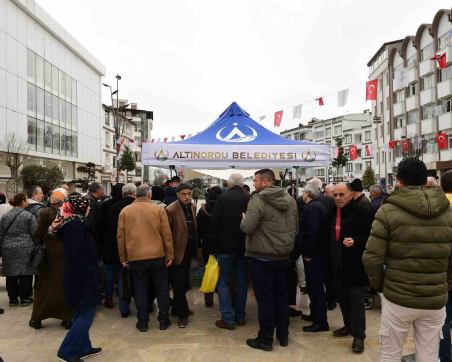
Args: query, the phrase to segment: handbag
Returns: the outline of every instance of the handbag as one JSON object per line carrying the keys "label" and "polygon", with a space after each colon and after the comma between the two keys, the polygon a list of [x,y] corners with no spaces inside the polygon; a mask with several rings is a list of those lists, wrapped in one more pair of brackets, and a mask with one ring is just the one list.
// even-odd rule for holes
{"label": "handbag", "polygon": [[210,255],[205,270],[201,286],[199,290],[204,293],[211,293],[215,291],[218,281],[220,272],[218,262],[214,255]]}
{"label": "handbag", "polygon": [[38,244],[36,245],[35,245],[31,253],[29,261],[28,266],[34,269],[38,269],[42,264],[44,257],[46,248],[44,244]]}

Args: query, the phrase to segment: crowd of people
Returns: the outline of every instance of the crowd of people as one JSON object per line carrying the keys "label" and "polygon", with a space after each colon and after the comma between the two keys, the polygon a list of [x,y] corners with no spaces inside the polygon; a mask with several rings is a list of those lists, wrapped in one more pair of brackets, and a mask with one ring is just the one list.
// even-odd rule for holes
{"label": "crowd of people", "polygon": [[[335,338],[352,337],[351,351],[358,354],[365,350],[366,328],[365,296],[369,288],[381,293],[382,309],[380,330],[381,344],[381,361],[400,361],[409,329],[413,326],[418,361],[451,361],[450,326],[452,315],[452,170],[443,174],[440,184],[428,178],[426,166],[419,160],[410,157],[398,165],[397,184],[395,190],[386,190],[378,184],[369,188],[370,199],[365,195],[361,180],[325,185],[318,179],[310,179],[301,193],[293,182],[289,189],[279,187],[272,169],[262,169],[255,173],[253,194],[241,175],[234,172],[223,186],[210,187],[205,194],[206,203],[197,206],[202,191],[174,176],[165,187],[127,183],[114,185],[108,198],[101,184],[93,182],[85,196],[70,189],[64,184],[52,192],[46,201],[40,186],[14,196],[7,206],[0,205],[0,249],[10,307],[33,305],[29,326],[39,330],[44,320],[56,317],[68,331],[57,353],[60,361],[78,361],[101,352],[101,348],[92,347],[89,332],[99,304],[112,309],[117,304],[121,318],[129,318],[132,299],[137,312],[136,328],[141,332],[148,332],[150,317],[157,299],[159,330],[167,330],[171,325],[171,317],[176,317],[178,328],[187,328],[193,316],[187,296],[190,285],[190,265],[194,259],[205,264],[211,254],[216,256],[220,272],[216,291],[221,318],[214,322],[217,328],[233,330],[247,323],[248,284],[251,279],[258,308],[259,329],[256,337],[245,341],[252,348],[272,352],[274,336],[283,348],[289,345],[289,319],[298,316],[312,323],[302,328],[305,333],[329,332],[328,313],[339,304],[344,326],[332,332]],[[295,306],[300,273],[305,282],[301,288],[309,297],[310,315],[302,314]],[[214,293],[205,293],[204,298],[206,309],[215,306]]]}

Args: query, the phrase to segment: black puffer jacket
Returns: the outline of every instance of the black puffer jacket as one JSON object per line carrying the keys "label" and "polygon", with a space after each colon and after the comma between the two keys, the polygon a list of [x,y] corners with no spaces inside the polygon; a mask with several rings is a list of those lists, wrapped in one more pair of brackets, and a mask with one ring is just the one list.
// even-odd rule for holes
{"label": "black puffer jacket", "polygon": [[197,217],[197,225],[198,231],[197,233],[199,241],[199,247],[201,248],[204,255],[209,255],[215,253],[215,231],[214,233],[211,226],[212,222],[212,216],[215,209],[216,203],[217,200],[210,200],[202,206],[198,212]]}

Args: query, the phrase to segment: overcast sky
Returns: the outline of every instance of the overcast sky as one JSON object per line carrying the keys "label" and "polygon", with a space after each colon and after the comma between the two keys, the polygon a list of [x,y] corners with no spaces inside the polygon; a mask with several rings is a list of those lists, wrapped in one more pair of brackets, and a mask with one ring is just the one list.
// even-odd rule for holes
{"label": "overcast sky", "polygon": [[[293,121],[289,110],[296,104],[309,102],[320,96],[331,95],[325,99],[325,106],[320,108],[311,102],[303,108],[303,123],[314,116],[320,118],[362,111],[367,108],[364,85],[368,75],[367,62],[384,42],[398,39],[414,34],[421,23],[431,23],[438,9],[451,7],[451,0],[371,0],[230,0],[226,1],[206,0],[139,1],[97,0],[37,0],[45,10],[106,66],[107,72],[104,82],[114,84],[117,72],[123,77],[120,83],[120,97],[138,103],[139,107],[154,111],[154,137],[167,137],[199,132],[209,125],[232,101],[236,101],[256,119],[262,115],[267,115],[264,125],[277,132],[297,125],[299,121]],[[335,92],[356,85],[351,91],[347,107],[338,108]],[[273,128],[273,113],[281,109],[286,111],[280,130]],[[109,104],[109,94],[104,94],[104,102]]]}

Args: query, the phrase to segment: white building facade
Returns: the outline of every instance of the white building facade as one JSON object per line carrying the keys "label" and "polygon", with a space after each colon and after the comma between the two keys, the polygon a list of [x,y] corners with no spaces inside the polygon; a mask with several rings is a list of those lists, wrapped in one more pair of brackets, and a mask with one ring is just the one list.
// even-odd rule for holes
{"label": "white building facade", "polygon": [[[386,43],[381,47],[368,63],[369,71],[369,79],[378,79],[379,85],[376,101],[372,101],[372,110],[375,116],[373,127],[375,136],[373,143],[376,150],[375,171],[379,178],[390,184],[394,183],[398,164],[402,159],[403,153],[400,141],[409,141],[412,147],[421,151],[421,158],[426,164],[431,175],[439,175],[452,167],[452,22],[451,11],[442,9],[437,12],[431,24],[421,24],[413,36],[407,36],[403,39]],[[438,132],[446,133],[448,142],[447,149],[439,150],[435,137]],[[439,69],[438,63],[431,59],[434,55],[441,55],[445,53],[447,62],[445,69]],[[397,142],[394,147],[390,142]]]}
{"label": "white building facade", "polygon": [[[44,165],[57,165],[62,169],[65,179],[70,180],[78,177],[76,170],[77,164],[91,162],[101,166],[102,159],[101,136],[101,78],[105,72],[104,66],[97,60],[53,19],[34,0],[0,0],[0,143],[11,133],[28,143],[28,158],[26,163],[36,163]],[[8,178],[10,170],[0,165],[0,176]]]}

